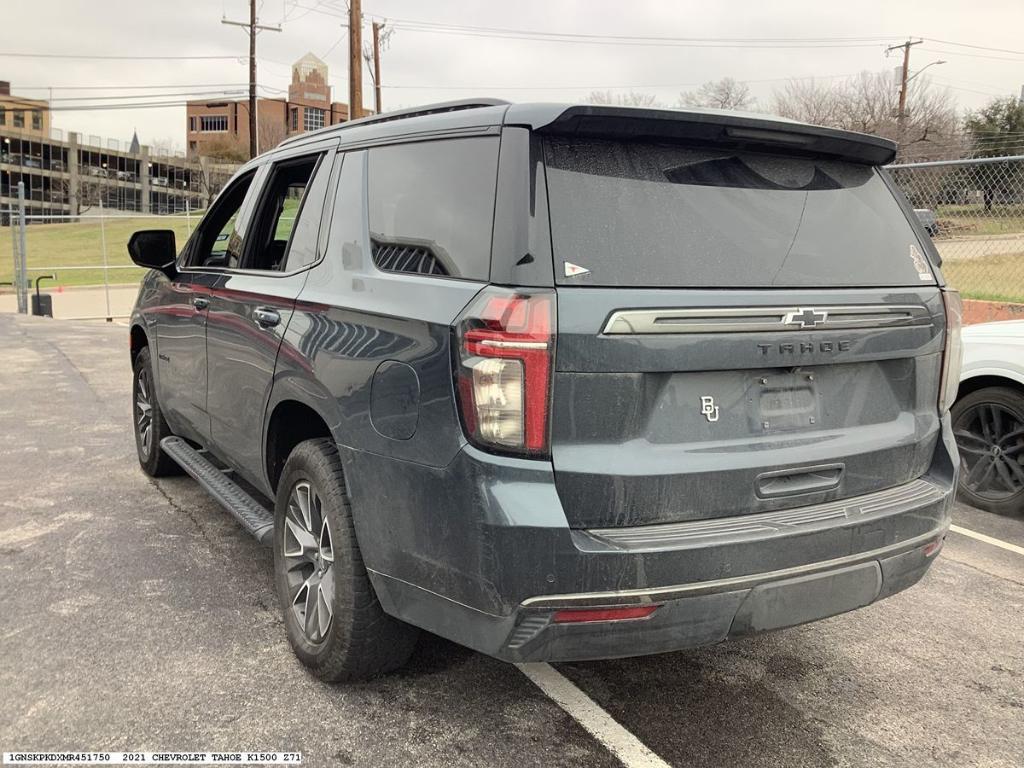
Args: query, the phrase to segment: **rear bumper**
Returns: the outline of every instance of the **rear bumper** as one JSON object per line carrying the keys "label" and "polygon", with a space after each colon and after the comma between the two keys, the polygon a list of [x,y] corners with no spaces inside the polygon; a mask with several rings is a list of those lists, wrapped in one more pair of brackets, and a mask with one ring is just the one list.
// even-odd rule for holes
{"label": "rear bumper", "polygon": [[[558,661],[609,658],[657,653],[720,642],[731,637],[804,623],[862,607],[914,585],[929,568],[949,525],[955,480],[956,454],[947,416],[929,473],[905,486],[829,504],[721,520],[603,531],[570,530],[563,520],[536,512],[536,503],[545,501],[542,479],[532,482],[492,458],[470,451],[463,459],[472,463],[475,514],[484,516],[471,525],[447,522],[442,538],[434,506],[434,536],[417,535],[416,550],[400,552],[398,538],[379,557],[366,551],[364,531],[357,528],[377,594],[387,612],[457,642],[508,661]],[[560,609],[658,605],[647,618],[586,623],[558,623],[553,618]],[[457,500],[452,515],[467,514]],[[553,491],[547,501],[560,513]]]}

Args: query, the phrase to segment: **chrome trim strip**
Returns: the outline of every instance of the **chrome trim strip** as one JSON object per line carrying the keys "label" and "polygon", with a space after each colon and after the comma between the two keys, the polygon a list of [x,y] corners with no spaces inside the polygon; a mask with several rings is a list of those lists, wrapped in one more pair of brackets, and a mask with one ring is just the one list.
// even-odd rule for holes
{"label": "chrome trim strip", "polygon": [[[927,308],[922,305],[829,305],[812,307],[749,307],[663,308],[617,310],[610,315],[602,331],[604,335],[672,334],[689,333],[731,333],[775,331],[826,330],[842,330],[854,328],[873,328],[929,324],[931,320]],[[807,312],[807,322],[801,319]],[[819,321],[814,315],[822,316]]]}
{"label": "chrome trim strip", "polygon": [[477,343],[483,346],[498,348],[523,349],[548,349],[548,342],[510,341],[506,341],[489,339],[485,339],[475,343]]}
{"label": "chrome trim strip", "polygon": [[840,520],[859,521],[878,512],[893,514],[941,500],[946,492],[933,482],[920,478],[899,486],[835,501],[730,517],[615,528],[589,529],[585,533],[605,543],[627,551],[662,550],[716,545],[720,539],[731,543],[752,536],[793,535],[820,524]]}
{"label": "chrome trim strip", "polygon": [[835,569],[895,555],[917,548],[945,534],[949,527],[948,523],[930,532],[899,543],[869,551],[818,562],[755,574],[666,587],[615,591],[541,596],[526,599],[519,605],[522,609],[559,608],[568,605],[575,607],[596,607],[641,604],[656,602],[664,602],[679,598],[753,587],[773,581]]}

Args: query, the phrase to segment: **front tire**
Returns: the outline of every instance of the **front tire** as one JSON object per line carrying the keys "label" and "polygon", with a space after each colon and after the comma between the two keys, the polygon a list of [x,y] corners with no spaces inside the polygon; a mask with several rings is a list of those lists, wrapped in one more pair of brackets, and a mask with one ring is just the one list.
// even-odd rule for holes
{"label": "front tire", "polygon": [[1005,387],[987,387],[968,394],[954,404],[951,416],[962,464],[958,488],[960,498],[970,505],[998,514],[1011,515],[1024,513],[1024,395],[1013,389]]}
{"label": "front tire", "polygon": [[337,447],[331,439],[314,439],[300,443],[289,456],[279,481],[275,507],[274,555],[275,580],[290,643],[297,657],[314,675],[326,681],[365,680],[402,667],[412,653],[419,630],[384,613],[369,580],[356,539],[351,510]]}
{"label": "front tire", "polygon": [[151,477],[159,477],[180,474],[182,469],[160,449],[160,441],[164,438],[173,435],[162,413],[156,393],[152,369],[151,353],[148,347],[144,347],[138,352],[133,365],[133,390],[132,405],[134,432],[139,462],[144,472]]}

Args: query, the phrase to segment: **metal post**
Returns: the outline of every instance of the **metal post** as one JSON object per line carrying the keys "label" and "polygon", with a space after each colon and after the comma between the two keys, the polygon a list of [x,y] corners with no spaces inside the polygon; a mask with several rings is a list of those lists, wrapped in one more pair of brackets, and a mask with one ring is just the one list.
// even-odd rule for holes
{"label": "metal post", "polygon": [[101,197],[99,202],[101,239],[101,244],[103,271],[104,286],[106,306],[106,318],[107,322],[112,322],[112,318],[110,298],[110,290],[108,274],[108,266],[107,251],[105,235],[105,220],[103,203]]}
{"label": "metal post", "polygon": [[28,297],[30,282],[27,273],[26,237],[25,187],[23,181],[18,181],[19,222],[19,256],[20,276],[18,290],[18,307],[21,314],[28,314]]}
{"label": "metal post", "polygon": [[20,288],[22,281],[18,231],[15,214],[15,208],[13,204],[9,204],[8,209],[9,225],[12,237],[13,279],[12,284],[15,290],[17,305],[17,312],[22,312],[21,288]]}
{"label": "metal post", "polygon": [[187,234],[189,238],[191,235],[190,210],[190,200],[188,196],[186,196],[185,201],[185,210],[186,218]]}

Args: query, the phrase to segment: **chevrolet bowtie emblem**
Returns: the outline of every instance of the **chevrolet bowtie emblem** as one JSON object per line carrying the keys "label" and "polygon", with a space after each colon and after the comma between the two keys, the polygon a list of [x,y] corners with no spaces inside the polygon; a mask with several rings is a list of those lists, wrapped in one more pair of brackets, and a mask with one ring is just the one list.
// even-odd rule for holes
{"label": "chevrolet bowtie emblem", "polygon": [[812,328],[821,323],[827,322],[828,313],[824,311],[819,312],[811,308],[801,308],[787,313],[786,313],[783,319],[783,325],[797,325],[802,328]]}

